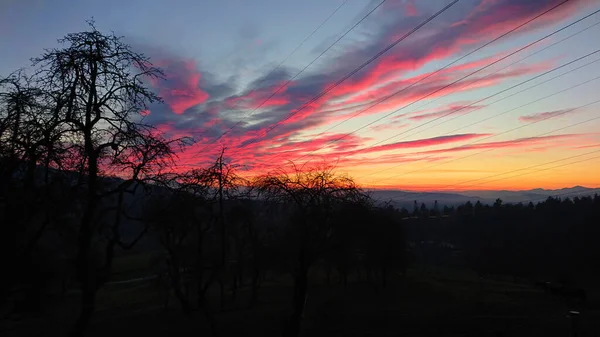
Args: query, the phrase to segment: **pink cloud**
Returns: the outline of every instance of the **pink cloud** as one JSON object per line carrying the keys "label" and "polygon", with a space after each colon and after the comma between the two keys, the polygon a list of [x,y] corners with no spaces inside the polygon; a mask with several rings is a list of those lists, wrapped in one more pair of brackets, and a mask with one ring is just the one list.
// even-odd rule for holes
{"label": "pink cloud", "polygon": [[[297,155],[314,151],[318,149],[330,147],[328,148],[338,151],[350,150],[359,146],[368,139],[354,135],[338,134],[327,134],[318,138],[301,141],[289,142],[285,144],[270,148],[269,150],[273,150],[279,152],[284,152],[289,155]],[[332,143],[332,141],[341,138],[341,136],[345,136],[342,141]],[[288,158],[289,160],[294,158]]]}
{"label": "pink cloud", "polygon": [[[332,140],[340,139],[345,134],[331,134],[316,139],[312,139],[308,141],[292,142],[268,149],[266,156],[272,158],[280,157],[278,160],[291,160],[298,156],[305,154],[309,154],[313,158],[348,158],[356,155],[415,148],[434,146],[464,141],[489,136],[489,134],[461,134],[429,138],[388,144],[372,147],[367,147],[360,149],[355,149],[369,140],[352,134],[345,137],[339,142],[331,143]],[[330,151],[324,153],[312,154],[313,151],[325,149]],[[276,155],[271,157],[272,151],[276,151]],[[281,152],[285,154],[285,159],[281,158]],[[380,155],[379,158],[389,158],[384,155]],[[404,158],[405,154],[400,156]],[[392,155],[397,157],[397,154]]]}
{"label": "pink cloud", "polygon": [[[274,135],[269,138],[265,137],[271,126],[267,125],[263,128],[247,132],[243,135],[234,137],[228,137],[222,140],[223,145],[233,149],[238,148],[246,142],[253,141],[250,145],[244,147],[236,153],[236,158],[243,162],[254,162],[257,155],[263,158],[271,158],[266,161],[274,164],[292,160],[304,154],[322,149],[334,149],[333,153],[326,155],[329,156],[341,155],[346,156],[362,153],[358,150],[344,153],[341,148],[336,148],[335,140],[341,137],[336,135],[310,142],[290,143],[285,146],[271,146],[276,141],[276,137],[285,138],[295,133],[299,129],[291,129],[285,132]],[[399,95],[384,102],[371,109],[370,113],[386,112],[408,103],[445,86],[444,82],[432,81],[416,87],[403,96]],[[332,107],[317,101],[305,106],[301,109],[292,110],[292,112],[299,111],[292,117],[281,123],[279,131],[289,125],[294,125],[302,122],[313,116],[321,116],[319,112],[326,108]],[[441,138],[428,141],[416,142],[405,142],[395,145],[396,149],[402,149],[446,143],[479,137],[478,134],[452,138]],[[541,66],[534,66],[530,69],[525,67],[505,74],[497,74],[486,84],[497,83],[503,79],[536,71]],[[388,145],[363,151],[367,153],[378,151],[393,150],[392,146]],[[345,118],[345,113],[337,116],[329,116],[323,120],[329,122]],[[388,125],[402,127],[406,124],[397,118]],[[479,78],[474,78],[466,83],[472,89],[475,85]],[[439,91],[434,97],[440,96],[451,92],[450,88]],[[448,109],[458,110],[464,107],[449,105]],[[353,102],[361,106],[368,106],[368,102]],[[343,112],[344,104],[340,104],[340,110],[335,113]],[[351,144],[351,147],[355,148],[362,143]],[[252,94],[247,97],[254,97]]]}
{"label": "pink cloud", "polygon": [[487,149],[512,148],[538,146],[553,142],[558,142],[558,144],[564,144],[565,140],[579,137],[582,135],[576,134],[565,134],[561,135],[557,135],[537,137],[529,137],[510,140],[466,145],[450,148],[420,152],[414,154],[439,154],[474,150]]}
{"label": "pink cloud", "polygon": [[458,134],[454,135],[451,135],[408,141],[399,142],[370,147],[343,153],[343,155],[349,155],[370,153],[377,152],[398,150],[425,147],[434,146],[458,142],[470,140],[483,137],[490,136],[490,134]]}
{"label": "pink cloud", "polygon": [[568,114],[572,112],[576,114],[577,110],[571,109],[560,109],[562,110],[558,110],[538,113],[522,116],[518,117],[520,121],[529,123],[533,122],[537,122],[558,116],[563,116]]}
{"label": "pink cloud", "polygon": [[[377,89],[379,93],[366,96],[363,95],[357,98],[353,97],[343,103],[327,106],[331,109],[337,109],[341,108],[346,104],[355,104],[366,107],[360,109],[363,116],[388,112],[403,108],[427,97],[426,99],[433,99],[445,96],[453,93],[479,89],[487,87],[493,86],[505,80],[549,69],[552,66],[548,63],[542,63],[538,64],[523,66],[509,71],[481,77],[473,76],[459,82],[455,85],[447,86],[455,80],[444,75],[443,79],[435,77],[431,80],[422,82],[399,94],[394,95],[384,101],[380,101],[380,98],[388,96],[407,87],[406,82],[410,83],[411,81],[401,81],[388,84]],[[339,115],[334,118],[330,118],[329,121],[344,119],[344,115]],[[399,114],[392,118],[401,118],[409,114]],[[467,110],[465,113],[469,111],[468,106],[459,111]],[[352,110],[347,113],[351,115],[357,110]],[[418,121],[418,117],[413,119]],[[458,77],[459,73],[454,75]],[[456,109],[458,113],[459,108]]]}
{"label": "pink cloud", "polygon": [[163,59],[156,62],[156,65],[164,70],[166,81],[152,81],[152,85],[158,90],[158,94],[163,98],[165,102],[175,114],[182,114],[188,109],[205,102],[210,96],[200,88],[201,74],[198,70],[195,61],[191,60],[167,59]]}
{"label": "pink cloud", "polygon": [[[452,27],[457,27],[464,26],[470,33],[471,38],[493,36],[517,26],[534,17],[554,7],[563,1],[557,0],[545,0],[533,1],[511,0],[483,0],[466,18],[455,23]],[[517,33],[523,33],[552,24],[559,22],[572,15],[577,11],[594,3],[594,0],[577,0],[566,2],[518,31]]]}
{"label": "pink cloud", "polygon": [[[558,1],[545,0],[528,2],[520,0],[491,1],[487,0],[482,2],[463,19],[456,22],[450,28],[446,28],[447,32],[442,32],[441,38],[445,39],[438,43],[431,41],[424,41],[434,46],[425,53],[413,53],[411,49],[404,49],[382,56],[368,72],[360,78],[350,79],[332,91],[331,96],[340,96],[352,93],[361,92],[381,83],[384,78],[391,76],[397,76],[408,71],[416,70],[433,61],[443,59],[457,53],[462,49],[481,40],[486,40],[493,36],[497,36],[521,24],[555,5]],[[576,0],[562,6],[536,20],[525,27],[535,27],[553,24],[569,15],[573,14],[577,7],[575,3],[582,5],[592,3],[588,0]],[[428,48],[417,44],[415,49]],[[521,29],[517,33],[528,31],[525,29]]]}
{"label": "pink cloud", "polygon": [[377,132],[381,131],[394,130],[403,129],[405,128],[410,124],[406,123],[402,123],[401,121],[395,120],[397,121],[393,121],[383,124],[371,126],[370,129]]}
{"label": "pink cloud", "polygon": [[460,104],[454,103],[440,109],[436,109],[432,112],[422,113],[424,112],[416,112],[409,115],[408,119],[418,121],[422,120],[431,119],[443,116],[448,116],[458,114],[464,114],[486,107],[485,105],[472,105]]}
{"label": "pink cloud", "polygon": [[411,17],[418,16],[419,14],[414,0],[387,0],[383,5],[382,9],[386,12],[390,12],[392,11],[399,14],[399,15]]}
{"label": "pink cloud", "polygon": [[418,16],[419,14],[414,0],[406,0],[405,3],[405,13],[409,16]]}

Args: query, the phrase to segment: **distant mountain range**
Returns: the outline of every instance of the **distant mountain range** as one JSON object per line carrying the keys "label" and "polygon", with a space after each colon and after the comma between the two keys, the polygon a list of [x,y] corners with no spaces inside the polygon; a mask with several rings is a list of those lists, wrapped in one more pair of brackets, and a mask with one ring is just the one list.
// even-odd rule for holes
{"label": "distant mountain range", "polygon": [[410,210],[413,206],[414,200],[419,204],[424,203],[430,208],[437,200],[439,207],[448,206],[455,206],[470,201],[474,203],[478,201],[483,203],[492,204],[499,197],[504,203],[533,202],[544,201],[548,196],[571,197],[591,195],[595,193],[600,193],[600,189],[596,188],[590,188],[579,186],[553,190],[537,189],[516,191],[500,190],[480,190],[453,192],[417,192],[397,190],[372,190],[371,195],[376,199],[383,202],[390,201],[395,207],[404,207]]}

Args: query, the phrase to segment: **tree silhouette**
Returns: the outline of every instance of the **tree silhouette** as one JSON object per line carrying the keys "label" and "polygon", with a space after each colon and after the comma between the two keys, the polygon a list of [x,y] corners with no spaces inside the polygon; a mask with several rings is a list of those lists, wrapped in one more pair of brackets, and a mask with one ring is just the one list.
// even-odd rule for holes
{"label": "tree silhouette", "polygon": [[324,254],[334,234],[332,220],[335,210],[345,203],[366,198],[350,178],[335,174],[332,167],[317,167],[302,171],[293,165],[291,174],[282,170],[273,174],[268,174],[257,178],[254,183],[260,196],[271,202],[286,205],[289,210],[289,222],[286,228],[287,244],[291,247],[294,282],[293,311],[284,334],[288,336],[297,336],[300,331],[300,325],[304,311],[308,286],[308,271],[315,261]]}
{"label": "tree silhouette", "polygon": [[[81,336],[93,313],[97,289],[106,281],[106,274],[110,266],[110,247],[104,266],[96,265],[91,248],[96,230],[96,219],[101,201],[108,196],[123,191],[123,186],[115,188],[101,182],[100,177],[109,174],[124,176],[128,180],[127,184],[143,180],[159,171],[166,165],[174,152],[173,143],[162,138],[155,129],[140,122],[140,112],[146,109],[149,103],[160,102],[159,98],[144,86],[143,80],[150,78],[162,78],[162,72],[153,66],[144,55],[136,53],[118,36],[101,34],[90,21],[88,31],[69,34],[59,41],[62,47],[48,50],[33,61],[36,71],[36,83],[51,96],[49,111],[62,127],[60,142],[69,144],[73,161],[79,164],[79,174],[85,190],[85,196],[82,200],[82,212],[78,228],[77,251],[77,277],[82,289],[81,314],[73,330],[73,336]],[[118,238],[108,244],[114,246]]]}

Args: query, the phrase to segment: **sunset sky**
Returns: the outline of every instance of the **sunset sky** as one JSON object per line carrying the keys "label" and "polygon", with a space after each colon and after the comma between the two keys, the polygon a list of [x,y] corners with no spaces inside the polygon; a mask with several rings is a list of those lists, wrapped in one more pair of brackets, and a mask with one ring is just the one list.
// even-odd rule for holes
{"label": "sunset sky", "polygon": [[[85,20],[93,17],[99,30],[125,36],[127,42],[164,70],[168,80],[148,83],[164,100],[166,104],[151,106],[144,120],[173,136],[192,136],[196,143],[179,156],[178,171],[207,165],[225,145],[227,155],[248,176],[277,169],[291,161],[297,164],[336,164],[338,172],[347,173],[367,187],[421,190],[446,190],[559,188],[575,185],[600,188],[600,12],[556,33],[552,33],[600,9],[600,0],[570,0],[480,50],[476,49],[565,1],[561,0],[461,0],[350,77],[350,73],[453,1],[449,0],[385,0],[325,0],[182,0],[160,1],[138,0],[73,1],[61,0],[0,0],[0,75],[7,75],[47,48],[56,46],[56,39],[68,33],[87,29]],[[380,6],[334,45],[337,40],[375,7]]]}

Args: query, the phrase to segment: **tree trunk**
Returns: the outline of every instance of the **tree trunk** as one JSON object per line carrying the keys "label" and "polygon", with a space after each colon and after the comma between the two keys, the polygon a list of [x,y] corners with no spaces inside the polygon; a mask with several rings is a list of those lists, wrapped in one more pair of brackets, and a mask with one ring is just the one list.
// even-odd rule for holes
{"label": "tree trunk", "polygon": [[197,300],[197,304],[198,308],[203,308],[205,301],[205,295],[203,277],[204,279],[204,267],[203,244],[203,238],[204,240],[201,224],[198,224],[197,233],[197,247],[196,274]]}
{"label": "tree trunk", "polygon": [[232,293],[232,302],[234,302],[236,298],[238,283],[238,277],[237,275],[233,277],[233,281],[231,289]]}
{"label": "tree trunk", "polygon": [[221,277],[218,282],[219,283],[220,295],[220,307],[222,311],[224,308],[224,299],[225,301],[224,294],[224,281]]}
{"label": "tree trunk", "polygon": [[259,268],[255,266],[253,275],[252,280],[252,290],[250,302],[249,307],[252,308],[257,303],[258,297],[259,281],[261,273]]}
{"label": "tree trunk", "polygon": [[83,291],[81,301],[81,306],[82,306],[80,315],[71,334],[71,337],[80,337],[84,336],[85,331],[87,328],[94,312],[95,305],[96,289],[82,289]]}
{"label": "tree trunk", "polygon": [[34,153],[30,154],[31,158],[28,158],[24,185],[26,189],[29,189],[35,186],[35,171],[37,166],[37,162]]}
{"label": "tree trunk", "polygon": [[97,199],[96,194],[97,168],[97,159],[92,155],[89,159],[88,193],[87,202],[80,226],[78,238],[77,263],[77,271],[82,293],[81,300],[81,312],[71,336],[83,336],[85,330],[91,319],[94,310],[96,290],[96,267],[91,260],[91,244],[93,233],[92,226],[94,213]]}
{"label": "tree trunk", "polygon": [[169,272],[168,271],[164,274],[160,273],[157,276],[158,282],[160,287],[163,292],[163,298],[164,296],[163,305],[163,310],[166,312],[168,309],[170,296],[170,292],[169,279],[168,281],[169,275],[168,277]]}
{"label": "tree trunk", "polygon": [[254,235],[250,235],[255,238],[253,240],[253,255],[252,264],[251,297],[249,307],[252,308],[257,303],[258,299],[258,290],[260,286],[261,278],[264,277],[264,273],[261,269],[261,261],[260,248]]}
{"label": "tree trunk", "polygon": [[171,282],[171,286],[173,290],[176,297],[180,303],[182,310],[185,315],[191,315],[191,307],[189,303],[188,299],[185,295],[181,287],[181,281],[180,266],[177,259],[171,254],[171,266],[170,270],[171,276],[170,278]]}
{"label": "tree trunk", "polygon": [[284,337],[295,337],[299,336],[306,300],[308,280],[307,277],[308,271],[306,267],[301,267],[297,274],[295,278],[294,287],[293,310],[292,314],[289,320],[284,333]]}
{"label": "tree trunk", "polygon": [[218,160],[219,160],[218,190],[219,198],[219,218],[221,234],[221,276],[219,280],[220,292],[220,301],[221,311],[224,307],[224,274],[227,268],[227,235],[226,231],[224,218],[223,191],[223,158],[224,150],[223,150]]}

